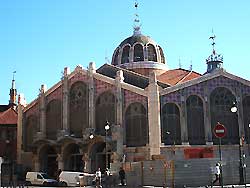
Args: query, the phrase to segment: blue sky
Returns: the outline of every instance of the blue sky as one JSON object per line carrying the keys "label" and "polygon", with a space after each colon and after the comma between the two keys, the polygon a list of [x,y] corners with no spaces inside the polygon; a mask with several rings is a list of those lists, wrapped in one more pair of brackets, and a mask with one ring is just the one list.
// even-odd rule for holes
{"label": "blue sky", "polygon": [[[24,94],[28,103],[36,98],[41,84],[46,84],[48,89],[60,80],[64,67],[69,67],[71,71],[79,64],[86,68],[89,62],[94,61],[98,67],[105,63],[105,56],[111,60],[114,49],[126,38],[133,34],[134,0],[16,0],[6,1],[2,0],[0,4],[0,61],[1,65],[0,74],[0,104],[7,104],[9,99],[9,90],[11,86],[12,72],[17,71],[15,76],[17,91]],[[151,37],[163,48],[169,69],[179,68],[179,59],[183,69],[189,69],[191,63],[194,71],[201,73],[206,71],[205,59],[211,54],[211,42],[208,38],[212,35],[212,29],[216,37],[216,51],[224,55],[224,68],[231,73],[250,80],[249,68],[250,58],[250,0],[244,0],[155,0],[138,0],[139,6],[138,12],[142,26],[142,33]]]}

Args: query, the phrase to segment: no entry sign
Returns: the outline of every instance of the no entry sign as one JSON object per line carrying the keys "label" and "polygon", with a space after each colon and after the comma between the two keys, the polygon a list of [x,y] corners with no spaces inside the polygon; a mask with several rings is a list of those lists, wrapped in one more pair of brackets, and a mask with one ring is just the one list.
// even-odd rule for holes
{"label": "no entry sign", "polygon": [[225,125],[223,125],[218,122],[214,128],[214,130],[213,130],[216,137],[221,138],[223,138],[226,134],[226,128],[223,126]]}

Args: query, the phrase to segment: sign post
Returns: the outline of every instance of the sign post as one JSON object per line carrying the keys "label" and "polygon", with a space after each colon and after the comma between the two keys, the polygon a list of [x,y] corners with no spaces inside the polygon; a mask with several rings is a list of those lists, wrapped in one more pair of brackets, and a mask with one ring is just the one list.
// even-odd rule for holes
{"label": "sign post", "polygon": [[220,161],[221,177],[221,187],[223,188],[223,180],[222,161],[221,146],[221,138],[223,138],[226,134],[226,130],[225,126],[221,124],[218,122],[214,128],[213,133],[214,131],[214,135],[218,138],[219,138],[219,153]]}

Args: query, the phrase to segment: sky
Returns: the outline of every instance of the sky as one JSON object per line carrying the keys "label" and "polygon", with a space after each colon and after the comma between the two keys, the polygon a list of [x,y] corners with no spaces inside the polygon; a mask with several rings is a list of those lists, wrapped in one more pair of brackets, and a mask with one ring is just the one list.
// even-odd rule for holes
{"label": "sky", "polygon": [[[1,0],[0,6],[0,104],[8,104],[12,77],[15,70],[16,87],[18,94],[23,93],[28,104],[38,97],[40,85],[45,83],[48,89],[61,80],[64,67],[69,67],[72,72],[78,64],[86,68],[90,62],[95,62],[97,68],[111,60],[115,48],[125,39],[133,34],[133,22],[135,13],[134,0],[19,0]],[[212,52],[211,42],[209,38],[213,32],[216,36],[215,40],[216,44],[215,48],[218,53],[224,56],[224,69],[229,72],[245,79],[250,80],[249,68],[250,58],[250,0],[147,0],[137,0],[139,6],[137,12],[141,22],[141,30],[142,34],[149,36],[159,44],[163,49],[169,70],[179,68],[188,69],[192,63],[192,70],[203,74],[207,69],[205,60]]]}

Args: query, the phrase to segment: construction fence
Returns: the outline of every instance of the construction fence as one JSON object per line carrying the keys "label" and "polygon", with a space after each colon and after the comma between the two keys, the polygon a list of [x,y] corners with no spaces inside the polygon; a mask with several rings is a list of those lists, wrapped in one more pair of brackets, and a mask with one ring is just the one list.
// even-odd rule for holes
{"label": "construction fence", "polygon": [[[151,161],[129,162],[124,163],[123,166],[126,172],[126,178],[127,184],[134,187],[141,186],[183,187],[187,186],[197,187],[201,186],[210,185],[215,178],[214,173],[214,168],[219,159],[217,158],[209,159],[205,158],[203,159],[199,159],[179,160],[171,161],[159,160]],[[239,172],[240,160],[222,161],[222,171],[223,181],[224,185],[232,185],[239,184],[240,180]],[[244,172],[243,176],[246,183],[250,183],[250,159],[245,160],[246,167],[244,168]]]}

